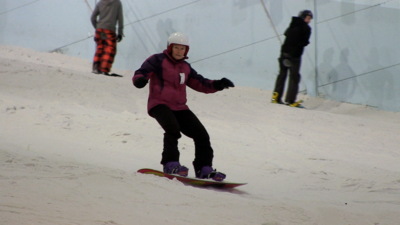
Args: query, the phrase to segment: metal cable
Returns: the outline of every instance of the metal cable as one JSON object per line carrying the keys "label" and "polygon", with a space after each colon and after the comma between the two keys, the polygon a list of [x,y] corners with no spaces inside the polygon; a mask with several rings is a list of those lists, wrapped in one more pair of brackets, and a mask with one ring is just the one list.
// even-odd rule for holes
{"label": "metal cable", "polygon": [[[367,72],[350,77],[335,81],[321,85],[318,85],[317,88],[326,86],[337,83],[347,80],[362,76],[373,73],[378,71],[383,70],[400,65],[400,63],[396,64],[395,64],[382,68]],[[382,2],[378,4],[373,5],[359,10],[354,11],[350,13],[344,14],[343,15],[328,19],[317,23],[318,24],[322,23],[336,19],[362,11],[376,7],[380,6],[389,2],[393,1],[395,0],[387,0],[389,1]],[[318,94],[318,91],[317,92]]]}
{"label": "metal cable", "polygon": [[376,7],[380,6],[381,5],[385,4],[389,2],[394,1],[395,0],[390,0],[377,4],[361,9],[345,14],[335,17],[316,23],[318,24],[323,23],[328,21],[343,17],[349,15],[362,11]]}
{"label": "metal cable", "polygon": [[31,2],[23,5],[16,8],[11,9],[2,13],[0,13],[0,15],[13,11],[26,6],[34,3],[39,1],[41,0],[37,0],[32,2]]}
{"label": "metal cable", "polygon": [[319,86],[317,87],[322,87],[327,86],[332,84],[341,82],[343,81],[352,79],[358,77],[373,73],[383,70],[394,67],[399,66],[400,66],[400,63],[399,63],[392,65],[382,68],[367,72],[360,74],[354,76],[339,80],[335,81],[325,84]]}
{"label": "metal cable", "polygon": [[276,36],[282,46],[282,42],[277,31],[275,26],[269,13],[265,4],[263,0],[260,0],[260,2],[261,2],[265,12],[266,12],[267,16],[268,17],[271,24],[271,26],[272,26]]}
{"label": "metal cable", "polygon": [[86,3],[91,12],[93,12],[93,10],[87,0],[84,0]]}

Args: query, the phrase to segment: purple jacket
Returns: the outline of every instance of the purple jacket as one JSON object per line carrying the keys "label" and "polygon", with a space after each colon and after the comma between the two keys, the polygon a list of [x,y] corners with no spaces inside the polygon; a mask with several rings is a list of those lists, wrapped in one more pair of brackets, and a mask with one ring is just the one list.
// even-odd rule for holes
{"label": "purple jacket", "polygon": [[186,86],[187,86],[199,92],[208,93],[214,93],[218,91],[213,85],[214,80],[210,80],[205,78],[199,74],[191,67],[189,63],[184,60],[176,61],[168,54],[167,50],[164,50],[164,52],[150,56],[142,65],[140,69],[136,70],[132,79],[133,83],[139,77],[143,77],[150,80],[148,106],[148,112],[154,107],[161,104],[168,106],[172,111],[186,110],[190,108],[186,104],[187,100],[186,95]]}

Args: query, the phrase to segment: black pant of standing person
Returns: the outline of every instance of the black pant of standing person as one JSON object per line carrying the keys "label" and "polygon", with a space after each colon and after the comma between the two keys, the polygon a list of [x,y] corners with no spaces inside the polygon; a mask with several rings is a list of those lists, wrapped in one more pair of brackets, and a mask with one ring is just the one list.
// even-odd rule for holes
{"label": "black pant of standing person", "polygon": [[288,59],[283,53],[279,59],[278,58],[280,69],[279,75],[277,77],[274,92],[277,94],[279,101],[278,103],[284,104],[281,100],[281,96],[283,96],[286,80],[289,71],[289,81],[288,88],[285,99],[285,103],[292,104],[296,102],[296,99],[299,88],[299,84],[301,79],[300,69],[301,63],[301,58],[292,58]]}

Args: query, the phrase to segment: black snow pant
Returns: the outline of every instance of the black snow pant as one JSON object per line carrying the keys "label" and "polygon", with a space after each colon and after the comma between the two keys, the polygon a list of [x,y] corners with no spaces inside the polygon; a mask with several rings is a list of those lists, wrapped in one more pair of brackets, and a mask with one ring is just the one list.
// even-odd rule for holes
{"label": "black snow pant", "polygon": [[195,157],[193,164],[195,171],[199,170],[204,166],[212,166],[213,154],[213,150],[211,146],[209,135],[205,128],[193,112],[189,110],[173,111],[165,105],[159,105],[150,110],[150,115],[155,118],[160,125],[165,130],[163,143],[164,141],[161,164],[165,165],[168,162],[175,161],[179,161],[180,153],[178,149],[178,140],[181,136],[181,132],[186,136],[193,139],[195,147]]}
{"label": "black snow pant", "polygon": [[[291,58],[285,57],[285,53],[282,53],[279,59],[278,59],[280,67],[280,71],[276,81],[274,92],[278,92],[278,96],[277,101],[280,103],[282,98],[285,86],[288,70],[290,72],[289,77],[289,82],[288,89],[286,95],[285,102],[290,104],[296,102],[296,99],[299,88],[299,84],[301,79],[301,76],[299,72],[300,70],[301,62],[301,58]],[[291,65],[289,68],[286,62],[284,66],[284,64],[283,60],[289,60]]]}

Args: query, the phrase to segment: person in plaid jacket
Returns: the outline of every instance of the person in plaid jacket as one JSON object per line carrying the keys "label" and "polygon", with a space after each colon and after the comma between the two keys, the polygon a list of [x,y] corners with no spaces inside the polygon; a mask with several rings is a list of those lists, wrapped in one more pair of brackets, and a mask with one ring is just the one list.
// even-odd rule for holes
{"label": "person in plaid jacket", "polygon": [[[122,5],[120,0],[100,0],[97,4],[91,16],[91,21],[94,28],[96,29],[94,39],[97,46],[93,61],[93,65],[92,72],[96,74],[102,74],[109,75],[116,53],[117,49],[116,44],[122,40],[123,36],[123,29],[124,25],[123,18],[123,12]],[[116,34],[116,26],[118,23],[118,34]]]}

